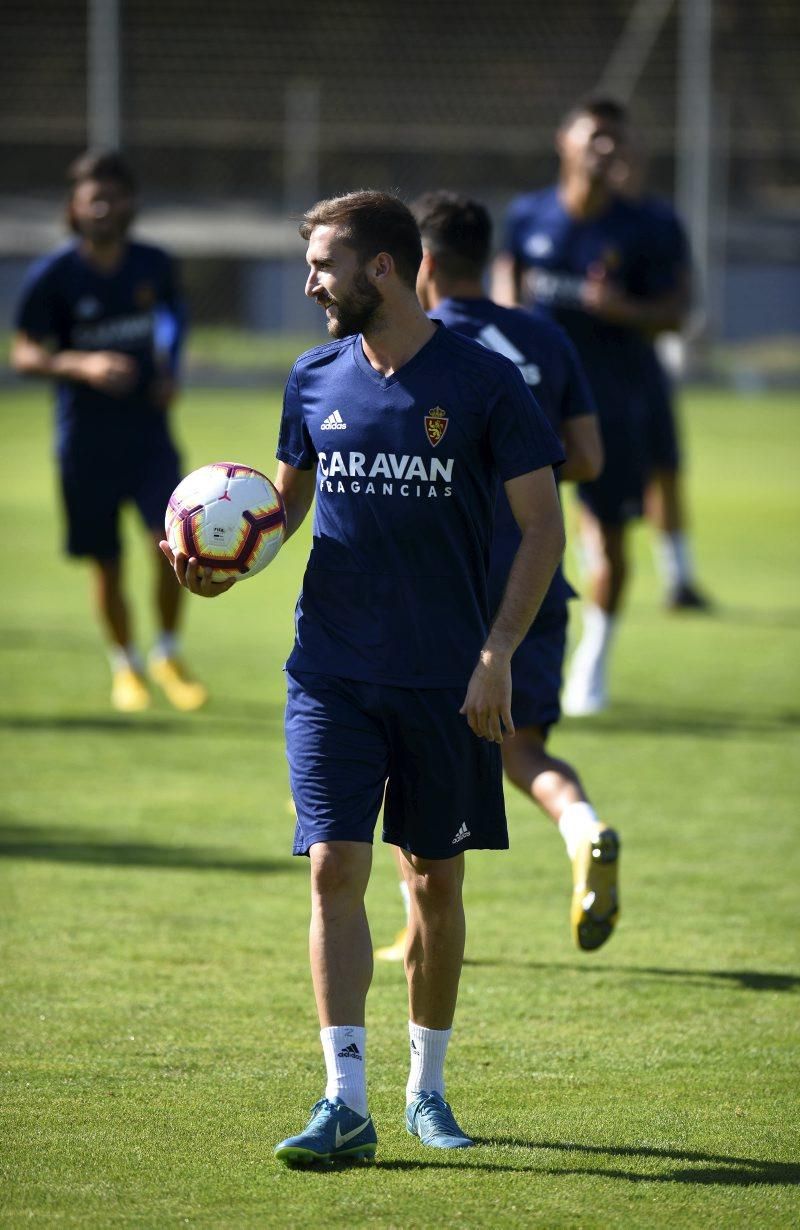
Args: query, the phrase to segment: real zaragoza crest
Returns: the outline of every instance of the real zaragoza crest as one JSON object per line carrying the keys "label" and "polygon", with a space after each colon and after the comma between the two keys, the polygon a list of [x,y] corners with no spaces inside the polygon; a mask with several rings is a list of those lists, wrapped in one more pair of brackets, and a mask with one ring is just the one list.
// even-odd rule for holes
{"label": "real zaragoza crest", "polygon": [[424,420],[425,428],[428,439],[431,445],[435,447],[440,443],[447,429],[449,421],[447,414],[441,407],[437,406],[429,410]]}

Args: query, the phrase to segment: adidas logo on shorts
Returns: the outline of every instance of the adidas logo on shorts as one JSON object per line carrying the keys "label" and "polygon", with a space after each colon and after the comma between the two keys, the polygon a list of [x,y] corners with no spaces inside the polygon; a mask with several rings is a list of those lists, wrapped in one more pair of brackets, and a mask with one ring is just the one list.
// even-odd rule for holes
{"label": "adidas logo on shorts", "polygon": [[339,411],[337,409],[324,419],[320,426],[320,430],[343,430],[347,428],[347,424],[344,421]]}
{"label": "adidas logo on shorts", "polygon": [[471,832],[467,827],[465,822],[462,823],[451,844],[458,844],[467,838],[471,836]]}

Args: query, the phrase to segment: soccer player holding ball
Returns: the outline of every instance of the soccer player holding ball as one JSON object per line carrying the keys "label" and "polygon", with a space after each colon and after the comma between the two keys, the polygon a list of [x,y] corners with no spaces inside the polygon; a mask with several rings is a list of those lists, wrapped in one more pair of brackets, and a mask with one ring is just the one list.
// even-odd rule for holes
{"label": "soccer player holding ball", "polygon": [[[383,839],[400,849],[411,903],[407,960],[410,1057],[405,1124],[427,1146],[448,1149],[471,1145],[445,1099],[444,1062],[453,1022],[464,948],[463,878],[466,849],[508,847],[502,792],[501,744],[512,733],[510,660],[539,608],[564,548],[564,529],[552,467],[563,461],[562,447],[512,361],[428,319],[415,294],[422,247],[413,214],[398,200],[381,192],[357,192],[316,204],[305,216],[300,231],[308,243],[306,292],[325,312],[331,341],[298,358],[286,387],[276,478],[291,535],[316,499],[312,547],[297,608],[295,644],[288,661],[287,750],[297,821],[293,851],[310,859],[312,904],[310,957],[328,1083],[304,1130],[276,1146],[279,1159],[299,1164],[375,1155],[376,1135],[367,1104],[365,1003],[372,972],[372,946],[363,900],[371,868],[373,831],[385,794]],[[496,492],[501,481],[521,534],[498,611],[490,627],[487,567]],[[170,553],[180,583],[206,597],[223,593],[233,582],[217,585],[195,560]]]}
{"label": "soccer player holding ball", "polygon": [[175,396],[184,317],[173,261],[163,250],[128,239],[135,212],[135,183],[129,167],[117,153],[85,154],[70,166],[67,220],[75,239],[31,268],[17,312],[11,364],[21,375],[47,377],[55,382],[57,455],[66,522],[68,555],[90,559],[100,617],[109,640],[114,708],[127,712],[145,709],[151,703],[144,667],[134,640],[132,620],[123,584],[119,515],[123,503],[135,503],[153,545],[153,562],[157,572],[156,612],[159,635],[149,661],[149,675],[179,710],[197,709],[206,699],[206,688],[189,677],[177,653],[180,593],[159,550],[165,506],[180,477],[178,456],[169,429],[169,407]]}

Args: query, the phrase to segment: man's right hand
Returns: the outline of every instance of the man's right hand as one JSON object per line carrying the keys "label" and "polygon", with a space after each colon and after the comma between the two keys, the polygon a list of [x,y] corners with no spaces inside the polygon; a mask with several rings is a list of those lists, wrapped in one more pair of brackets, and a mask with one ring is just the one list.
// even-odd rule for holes
{"label": "man's right hand", "polygon": [[235,577],[220,583],[212,581],[212,570],[200,567],[196,558],[186,556],[179,552],[173,553],[167,541],[162,540],[159,544],[161,550],[173,568],[179,584],[194,594],[204,597],[216,597],[228,591],[236,582]]}
{"label": "man's right hand", "polygon": [[123,396],[131,392],[135,385],[138,377],[138,363],[129,355],[112,351],[88,352],[81,356],[77,377],[93,388],[113,396]]}

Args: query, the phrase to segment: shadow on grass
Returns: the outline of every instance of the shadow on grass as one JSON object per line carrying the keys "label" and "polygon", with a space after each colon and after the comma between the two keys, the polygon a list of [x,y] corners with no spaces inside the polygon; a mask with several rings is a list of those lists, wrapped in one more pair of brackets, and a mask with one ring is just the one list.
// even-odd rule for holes
{"label": "shadow on grass", "polygon": [[800,1182],[800,1162],[785,1162],[712,1154],[690,1150],[664,1149],[646,1146],[597,1146],[565,1141],[557,1142],[504,1137],[478,1138],[475,1143],[492,1146],[509,1146],[533,1151],[548,1150],[614,1158],[644,1158],[697,1165],[698,1169],[678,1169],[659,1174],[645,1174],[616,1169],[564,1170],[555,1169],[545,1172],[553,1174],[576,1174],[587,1173],[639,1182],[659,1182],[706,1183],[742,1186],[754,1184],[777,1185],[794,1185]]}
{"label": "shadow on grass", "polygon": [[713,738],[723,735],[749,737],[762,735],[768,736],[800,728],[800,711],[788,710],[763,714],[733,710],[677,709],[659,705],[640,705],[632,702],[620,701],[614,703],[609,711],[592,717],[569,720],[569,728],[573,733],[578,729],[629,734],[706,737]]}
{"label": "shadow on grass", "polygon": [[0,715],[0,729],[19,731],[78,733],[90,732],[109,733],[121,732],[142,734],[163,733],[187,727],[185,721],[171,715],[127,717],[113,714],[103,715],[12,715]]}
{"label": "shadow on grass", "polygon": [[713,611],[712,618],[717,619],[724,623],[730,623],[758,627],[772,627],[789,629],[800,628],[800,610],[792,608],[774,609],[764,609],[730,606],[724,605]]}
{"label": "shadow on grass", "polygon": [[534,1173],[558,1176],[579,1175],[617,1179],[633,1182],[654,1183],[712,1184],[739,1187],[752,1185],[775,1186],[793,1186],[800,1182],[800,1163],[774,1161],[650,1147],[599,1146],[498,1136],[474,1139],[477,1146],[510,1147],[533,1153],[548,1151],[583,1154],[592,1157],[653,1159],[657,1161],[684,1163],[678,1168],[670,1168],[659,1173],[642,1173],[604,1165],[575,1168],[544,1167],[533,1165],[514,1166],[475,1161],[472,1151],[460,1153],[457,1160],[394,1160],[377,1162],[380,1170],[412,1171],[418,1169],[463,1167],[469,1170]]}
{"label": "shadow on grass", "polygon": [[[475,1146],[510,1147],[530,1152],[555,1151],[613,1158],[645,1158],[660,1161],[685,1163],[678,1168],[652,1173],[643,1173],[604,1165],[579,1167],[545,1167],[537,1165],[514,1165],[477,1161],[472,1151],[458,1150],[448,1157],[432,1158],[378,1160],[374,1167],[383,1172],[410,1172],[437,1169],[453,1171],[459,1169],[495,1173],[528,1173],[558,1177],[569,1176],[601,1177],[636,1183],[670,1183],[740,1187],[755,1186],[796,1186],[800,1181],[800,1163],[724,1156],[697,1152],[641,1147],[590,1146],[572,1143],[529,1140],[501,1137],[475,1138]],[[339,1174],[343,1166],[326,1165],[301,1168],[304,1176],[326,1177]],[[357,1170],[370,1174],[374,1166],[355,1163],[344,1167],[350,1172]]]}
{"label": "shadow on grass", "polygon": [[254,737],[262,737],[266,729],[283,729],[283,705],[246,702],[229,709],[212,703],[210,708],[199,713],[185,714],[169,713],[128,716],[111,712],[99,714],[0,714],[0,729],[21,732],[95,733],[116,735],[121,733],[137,735],[146,734],[194,735],[198,730],[221,729],[225,731],[247,732]]}
{"label": "shadow on grass", "polygon": [[122,840],[88,831],[0,823],[0,858],[25,859],[94,865],[210,871],[226,871],[249,874],[263,874],[293,870],[299,861],[290,859],[275,861],[229,856],[212,848],[173,846]]}
{"label": "shadow on grass", "polygon": [[626,966],[606,966],[590,968],[579,964],[571,965],[564,963],[514,962],[481,958],[473,959],[465,958],[464,965],[489,967],[505,965],[514,965],[520,968],[543,970],[560,970],[575,974],[602,975],[606,974],[644,976],[660,978],[674,978],[690,982],[729,983],[746,990],[791,992],[800,989],[800,975],[786,974],[775,972],[747,970],[697,970]]}

